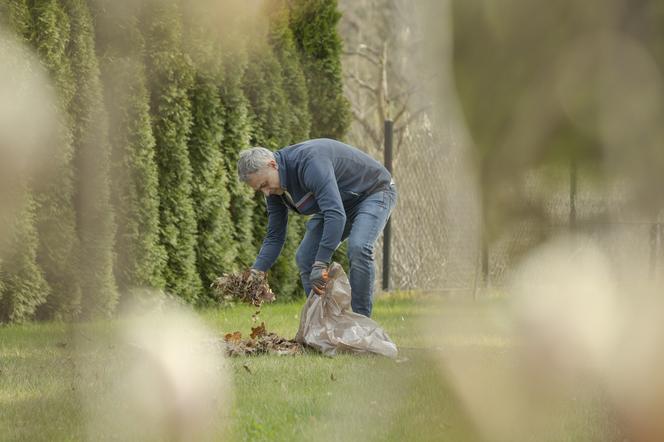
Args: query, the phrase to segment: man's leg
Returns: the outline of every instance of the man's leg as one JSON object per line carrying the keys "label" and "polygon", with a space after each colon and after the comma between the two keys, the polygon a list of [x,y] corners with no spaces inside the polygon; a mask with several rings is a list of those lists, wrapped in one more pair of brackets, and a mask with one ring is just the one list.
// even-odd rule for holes
{"label": "man's leg", "polygon": [[375,244],[387,221],[396,203],[396,189],[384,190],[367,197],[354,212],[348,242],[348,255],[350,266],[349,277],[352,293],[351,307],[354,312],[370,317],[372,309],[372,298],[375,280],[374,251]]}
{"label": "man's leg", "polygon": [[316,214],[310,218],[306,225],[306,231],[304,237],[297,250],[295,258],[300,272],[301,281],[305,291],[305,295],[309,296],[311,289],[311,285],[309,279],[311,271],[319,246],[323,230],[323,218],[321,214]]}

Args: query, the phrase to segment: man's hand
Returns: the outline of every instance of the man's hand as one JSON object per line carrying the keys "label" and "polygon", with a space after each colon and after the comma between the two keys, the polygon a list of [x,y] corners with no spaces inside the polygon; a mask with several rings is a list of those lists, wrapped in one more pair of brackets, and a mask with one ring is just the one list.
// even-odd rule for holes
{"label": "man's hand", "polygon": [[255,278],[263,278],[265,274],[265,272],[258,270],[254,268],[251,268],[250,271],[252,277]]}
{"label": "man's hand", "polygon": [[310,282],[315,293],[321,296],[324,294],[325,289],[328,279],[328,266],[325,262],[317,261],[312,265],[312,270],[310,274]]}

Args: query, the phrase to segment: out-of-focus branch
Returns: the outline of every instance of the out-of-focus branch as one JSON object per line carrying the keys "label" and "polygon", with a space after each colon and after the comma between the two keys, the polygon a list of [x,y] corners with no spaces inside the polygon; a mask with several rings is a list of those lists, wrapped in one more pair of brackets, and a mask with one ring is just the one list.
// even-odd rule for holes
{"label": "out-of-focus branch", "polygon": [[408,107],[408,100],[407,100],[403,102],[401,107],[397,113],[396,114],[393,120],[395,124],[396,124],[405,113]]}
{"label": "out-of-focus branch", "polygon": [[409,118],[401,125],[396,129],[395,128],[395,133],[402,131],[413,121],[417,118],[423,113],[431,108],[431,106],[424,106],[409,116]]}
{"label": "out-of-focus branch", "polygon": [[345,51],[344,50],[343,55],[350,56],[357,56],[362,58],[368,61],[377,67],[380,63],[380,61],[369,54],[363,52],[355,51]]}
{"label": "out-of-focus branch", "polygon": [[415,94],[415,92],[421,87],[418,85],[414,85],[409,88],[391,96],[389,100],[395,101],[399,99],[404,96],[406,96],[406,100],[410,99],[411,96]]}
{"label": "out-of-focus branch", "polygon": [[363,80],[353,73],[351,73],[347,75],[349,79],[350,79],[357,83],[361,88],[365,89],[373,94],[377,94],[379,91],[374,87],[370,85],[370,84]]}
{"label": "out-of-focus branch", "polygon": [[376,132],[369,121],[355,109],[353,107],[352,112],[355,119],[361,126],[374,143],[378,146],[382,140],[381,136]]}
{"label": "out-of-focus branch", "polygon": [[378,51],[365,44],[360,44],[358,47],[359,50],[364,50],[368,52],[373,55],[376,59],[380,59],[381,57],[381,53]]}

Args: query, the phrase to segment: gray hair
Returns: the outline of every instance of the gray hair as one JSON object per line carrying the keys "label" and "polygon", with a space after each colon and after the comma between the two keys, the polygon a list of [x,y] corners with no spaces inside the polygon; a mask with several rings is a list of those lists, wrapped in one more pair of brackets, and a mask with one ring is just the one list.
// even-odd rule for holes
{"label": "gray hair", "polygon": [[252,147],[252,148],[241,151],[239,155],[239,159],[237,165],[239,179],[244,182],[248,182],[249,176],[259,171],[267,166],[270,161],[275,159],[274,154],[269,150],[263,147]]}

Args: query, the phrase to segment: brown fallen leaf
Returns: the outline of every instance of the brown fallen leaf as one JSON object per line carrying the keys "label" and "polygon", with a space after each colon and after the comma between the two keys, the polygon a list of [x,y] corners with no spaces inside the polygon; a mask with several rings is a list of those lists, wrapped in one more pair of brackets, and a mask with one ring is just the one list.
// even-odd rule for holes
{"label": "brown fallen leaf", "polygon": [[234,344],[240,343],[242,339],[241,332],[237,331],[236,332],[230,333],[224,335],[224,340],[225,342],[236,343]]}
{"label": "brown fallen leaf", "polygon": [[303,346],[293,340],[288,340],[277,335],[274,333],[264,332],[256,337],[243,340],[224,339],[225,352],[227,356],[246,356],[263,354],[292,355],[302,354],[304,350]]}
{"label": "brown fallen leaf", "polygon": [[260,325],[256,327],[252,327],[251,330],[250,338],[252,339],[256,339],[258,337],[263,336],[266,334],[266,330],[264,322],[263,321]]}
{"label": "brown fallen leaf", "polygon": [[242,365],[244,366],[243,367],[248,373],[253,374],[248,364],[246,363]]}

